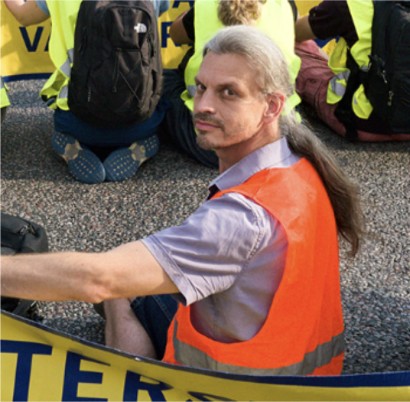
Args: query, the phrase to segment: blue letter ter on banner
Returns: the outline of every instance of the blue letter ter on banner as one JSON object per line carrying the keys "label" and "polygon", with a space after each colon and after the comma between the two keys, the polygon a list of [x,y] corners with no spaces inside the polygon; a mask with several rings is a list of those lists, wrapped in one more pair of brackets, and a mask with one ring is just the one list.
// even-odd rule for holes
{"label": "blue letter ter on banner", "polygon": [[[32,360],[33,355],[51,355],[52,351],[52,347],[47,345],[33,342],[29,342],[2,340],[0,343],[1,353],[17,353],[18,355],[13,398],[13,401],[23,401],[28,399],[28,395]],[[1,373],[4,375],[7,373]]]}
{"label": "blue letter ter on banner", "polygon": [[[102,384],[102,373],[98,372],[84,371],[80,371],[80,365],[82,360],[91,361],[96,362],[96,360],[90,359],[78,354],[68,351],[67,356],[64,379],[64,385],[62,401],[107,401],[107,398],[85,397],[77,397],[78,385],[80,383],[85,383]],[[104,364],[105,363],[99,362],[98,363]]]}

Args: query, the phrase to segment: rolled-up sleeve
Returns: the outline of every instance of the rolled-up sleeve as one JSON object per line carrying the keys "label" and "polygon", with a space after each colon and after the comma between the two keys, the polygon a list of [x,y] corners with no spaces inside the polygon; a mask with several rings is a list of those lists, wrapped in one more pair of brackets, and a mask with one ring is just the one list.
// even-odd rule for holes
{"label": "rolled-up sleeve", "polygon": [[46,0],[36,0],[36,4],[40,10],[44,12],[46,15],[50,15],[47,3],[46,4]]}

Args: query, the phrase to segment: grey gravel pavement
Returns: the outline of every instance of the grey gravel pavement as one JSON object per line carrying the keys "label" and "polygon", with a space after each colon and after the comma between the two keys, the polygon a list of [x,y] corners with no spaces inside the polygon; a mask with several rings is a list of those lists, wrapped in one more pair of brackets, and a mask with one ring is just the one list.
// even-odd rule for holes
{"label": "grey gravel pavement", "polygon": [[[39,99],[38,93],[43,81],[21,81],[9,83],[12,105],[1,128],[1,209],[6,212],[20,215],[43,225],[47,229],[51,251],[70,250],[95,251],[106,250],[125,242],[140,238],[160,229],[179,223],[201,203],[206,194],[207,184],[217,175],[217,171],[199,165],[168,145],[163,145],[158,155],[143,165],[135,177],[126,182],[87,185],[77,182],[68,174],[65,164],[54,156],[50,143],[52,128],[52,114]],[[400,143],[370,144],[351,144],[338,137],[316,120],[312,113],[304,113],[305,117],[336,156],[347,173],[360,184],[369,233],[358,256],[353,260],[348,258],[346,244],[341,243],[341,279],[346,328],[347,351],[344,373],[359,373],[410,370],[410,144]],[[42,303],[39,310],[45,325],[97,343],[103,342],[103,321],[88,303]]]}

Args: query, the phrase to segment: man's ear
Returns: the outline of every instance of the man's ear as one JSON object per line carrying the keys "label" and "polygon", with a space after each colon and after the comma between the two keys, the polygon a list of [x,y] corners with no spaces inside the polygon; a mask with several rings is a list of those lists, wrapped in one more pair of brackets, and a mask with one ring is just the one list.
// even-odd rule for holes
{"label": "man's ear", "polygon": [[285,95],[281,93],[273,93],[275,94],[270,94],[266,95],[266,97],[267,107],[264,114],[264,117],[267,121],[274,120],[278,119],[285,105],[286,99]]}

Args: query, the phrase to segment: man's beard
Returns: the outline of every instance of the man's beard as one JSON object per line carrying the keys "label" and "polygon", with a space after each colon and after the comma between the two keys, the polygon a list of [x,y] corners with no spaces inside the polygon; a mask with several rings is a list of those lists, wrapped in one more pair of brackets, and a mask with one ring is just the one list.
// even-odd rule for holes
{"label": "man's beard", "polygon": [[[214,117],[208,113],[199,112],[194,114],[193,121],[198,120],[209,123],[215,126],[215,128],[219,128],[223,133],[225,128],[223,121]],[[196,130],[197,132],[197,138],[196,138],[198,146],[205,150],[213,150],[215,145],[209,143],[207,134],[201,134],[200,130]]]}

